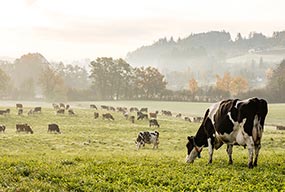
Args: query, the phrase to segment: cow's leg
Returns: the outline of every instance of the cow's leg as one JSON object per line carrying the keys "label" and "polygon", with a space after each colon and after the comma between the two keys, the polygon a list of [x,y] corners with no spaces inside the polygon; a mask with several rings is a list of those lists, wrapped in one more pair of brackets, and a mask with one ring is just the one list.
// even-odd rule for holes
{"label": "cow's leg", "polygon": [[261,146],[261,144],[257,144],[256,146],[255,144],[255,157],[253,166],[257,166],[258,157]]}
{"label": "cow's leg", "polygon": [[229,160],[229,164],[233,164],[232,155],[232,151],[233,145],[232,144],[228,144],[227,146],[227,150],[226,150],[228,154]]}
{"label": "cow's leg", "polygon": [[211,164],[212,162],[213,152],[214,150],[213,139],[209,138],[207,139],[208,143],[209,157],[208,164]]}
{"label": "cow's leg", "polygon": [[253,137],[251,136],[246,139],[246,143],[248,148],[249,157],[248,162],[248,168],[253,168],[253,162],[254,144]]}

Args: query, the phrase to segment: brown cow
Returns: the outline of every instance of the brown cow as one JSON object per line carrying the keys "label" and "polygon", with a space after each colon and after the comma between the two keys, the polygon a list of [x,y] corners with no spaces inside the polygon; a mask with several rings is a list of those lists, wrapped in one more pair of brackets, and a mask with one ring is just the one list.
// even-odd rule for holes
{"label": "brown cow", "polygon": [[98,112],[94,112],[94,119],[100,118],[99,117],[99,113]]}
{"label": "brown cow", "polygon": [[109,113],[105,113],[107,114],[102,114],[103,120],[106,119],[111,120],[109,119],[114,120],[115,120],[113,116]]}
{"label": "brown cow", "polygon": [[16,132],[24,132],[33,134],[33,132],[31,128],[28,124],[16,124]]}
{"label": "brown cow", "polygon": [[56,111],[56,115],[60,114],[64,114],[65,113],[65,109],[59,109]]}
{"label": "brown cow", "polygon": [[23,108],[23,105],[19,103],[17,105],[16,103],[16,108],[19,109],[19,108]]}
{"label": "brown cow", "polygon": [[48,132],[53,132],[61,134],[59,127],[57,124],[48,124]]}

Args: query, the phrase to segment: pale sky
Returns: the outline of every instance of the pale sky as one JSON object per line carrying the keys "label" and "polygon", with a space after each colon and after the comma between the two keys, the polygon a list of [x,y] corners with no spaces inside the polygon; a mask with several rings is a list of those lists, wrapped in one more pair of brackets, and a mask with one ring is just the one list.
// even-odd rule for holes
{"label": "pale sky", "polygon": [[206,32],[214,30],[230,32],[233,39],[239,31],[246,38],[251,31],[261,32],[268,36],[272,36],[273,31],[280,31],[285,30],[285,0],[279,0],[166,0],[54,0],[0,0],[0,56],[6,56],[17,58],[29,52],[38,52],[42,54],[50,61],[69,61],[87,58],[93,59],[100,57],[124,58],[128,52],[145,45],[149,45],[160,38],[173,36],[175,40],[179,37],[184,38],[193,33]]}

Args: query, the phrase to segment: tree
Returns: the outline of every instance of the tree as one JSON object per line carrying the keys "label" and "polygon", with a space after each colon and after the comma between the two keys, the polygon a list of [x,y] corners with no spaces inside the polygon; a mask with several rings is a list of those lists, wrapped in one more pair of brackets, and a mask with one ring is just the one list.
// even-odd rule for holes
{"label": "tree", "polygon": [[249,91],[248,90],[248,81],[244,78],[240,76],[236,76],[238,77],[233,77],[231,82],[230,83],[230,92],[232,96],[235,96],[241,93]]}
{"label": "tree", "polygon": [[52,68],[51,67],[47,67],[42,73],[41,77],[39,78],[39,82],[41,86],[44,96],[49,100],[66,100],[66,93],[67,91],[63,80],[60,75],[58,75],[56,71]]}
{"label": "tree", "polygon": [[197,81],[193,78],[190,80],[189,81],[189,89],[192,96],[192,100],[194,100],[195,94],[197,93],[198,89],[198,85]]}
{"label": "tree", "polygon": [[141,94],[141,96],[147,99],[152,98],[157,98],[162,96],[162,94],[166,88],[166,82],[163,75],[158,71],[158,69],[151,67],[143,68],[145,67],[141,67],[139,68],[135,68],[135,74],[136,80],[135,78],[135,83],[137,86],[137,93],[140,94]]}
{"label": "tree", "polygon": [[217,78],[216,85],[217,89],[227,92],[231,92],[228,90],[230,90],[230,86],[232,79],[232,78],[229,72],[225,72],[223,77],[221,77],[218,75],[216,75],[216,80]]}
{"label": "tree", "polygon": [[269,92],[274,102],[285,102],[285,64],[285,60],[283,60],[273,72],[273,73],[267,85],[267,89]]}
{"label": "tree", "polygon": [[6,95],[5,92],[7,91],[8,85],[10,79],[8,75],[1,69],[0,70],[0,88],[1,96],[5,96]]}

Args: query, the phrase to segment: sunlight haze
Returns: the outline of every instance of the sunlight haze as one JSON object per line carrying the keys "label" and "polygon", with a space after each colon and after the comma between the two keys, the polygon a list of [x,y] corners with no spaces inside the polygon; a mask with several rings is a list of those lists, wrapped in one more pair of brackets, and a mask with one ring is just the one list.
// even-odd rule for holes
{"label": "sunlight haze", "polygon": [[125,0],[119,1],[109,0],[101,1],[85,0],[81,1],[55,0],[43,1],[45,0],[12,0],[10,1],[1,1],[0,6],[0,39],[1,45],[0,52],[0,56],[7,56],[17,58],[29,52],[38,52],[44,55],[49,60],[65,60],[69,61],[87,58],[93,59],[104,56],[117,58],[120,57],[124,58],[128,52],[132,51],[144,45],[149,45],[160,38],[173,36],[175,41],[179,37],[184,38],[193,33],[205,32],[215,30],[220,31],[224,30],[231,33],[233,39],[239,31],[246,38],[251,31],[261,32],[267,36],[271,36],[274,31],[281,31],[285,29],[285,22],[284,12],[285,2],[280,0],[258,0],[248,1],[244,0],[234,1],[219,0],[215,1],[207,0],[199,1],[179,0],[175,1],[155,0],[137,1]]}

